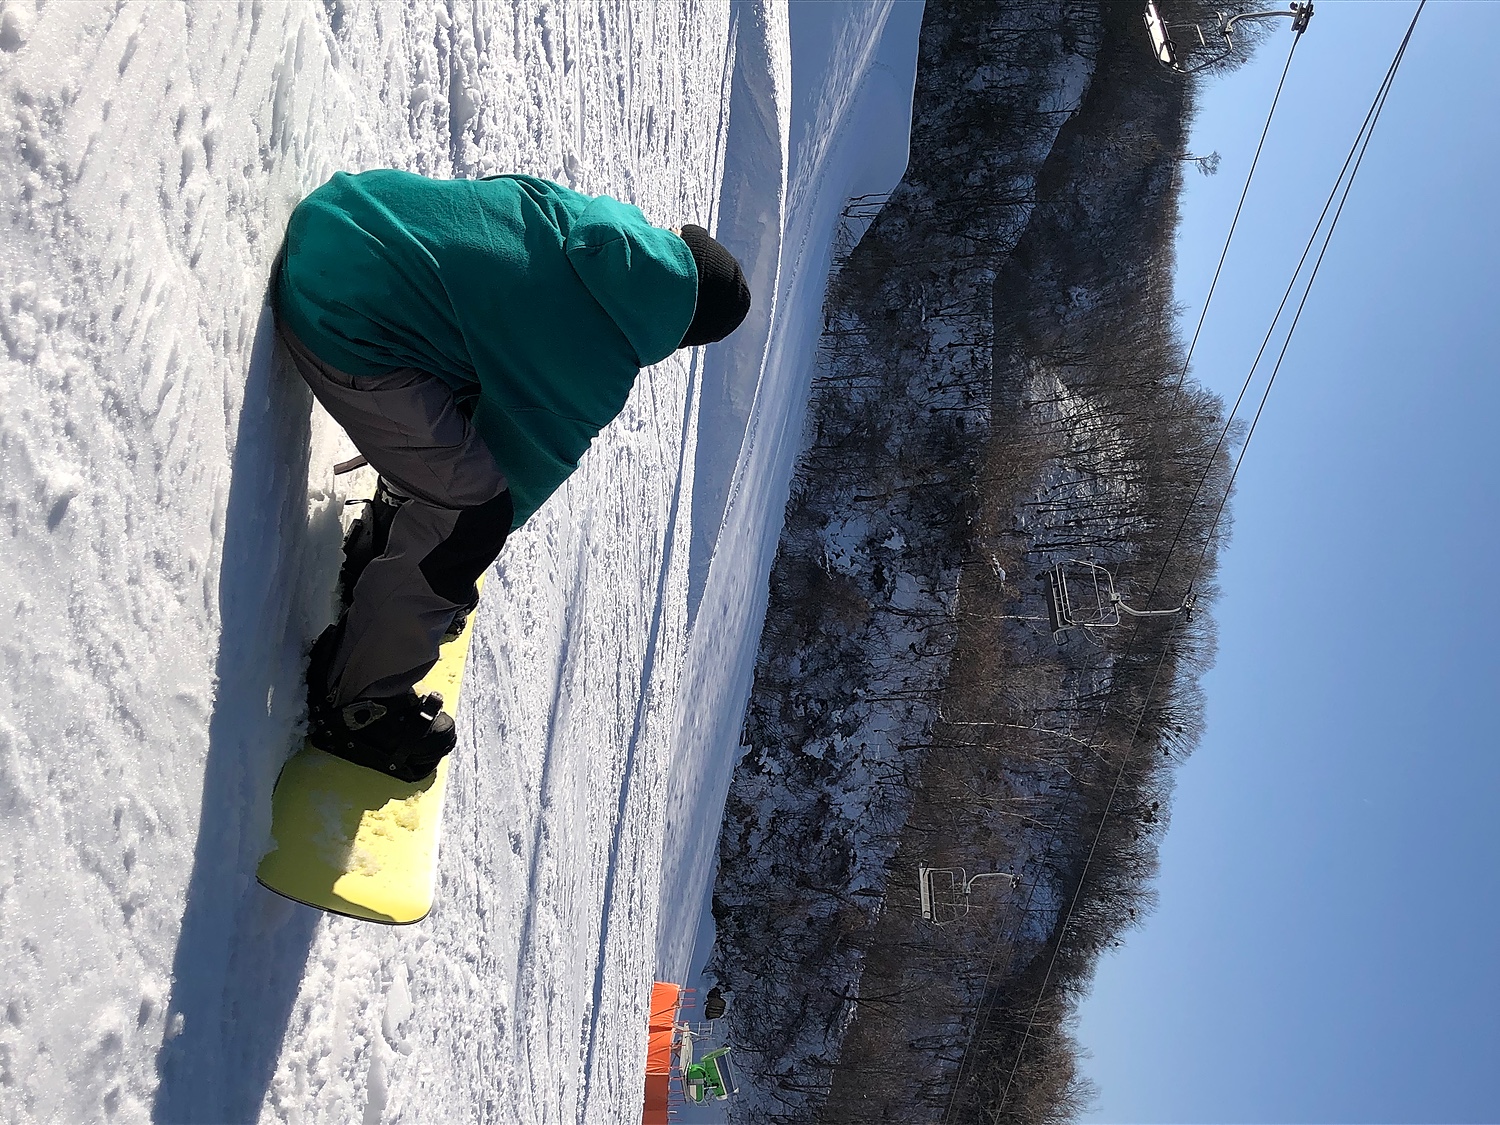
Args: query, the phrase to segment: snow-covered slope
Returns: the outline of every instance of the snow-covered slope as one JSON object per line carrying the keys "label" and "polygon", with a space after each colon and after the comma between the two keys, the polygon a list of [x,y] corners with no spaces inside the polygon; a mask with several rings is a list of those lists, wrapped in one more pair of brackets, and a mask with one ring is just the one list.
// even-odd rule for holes
{"label": "snow-covered slope", "polygon": [[685,641],[686,483],[695,356],[680,355],[654,369],[571,485],[508,549],[483,606],[453,798],[439,911],[425,925],[399,932],[322,918],[259,890],[249,874],[265,840],[268,791],[299,722],[301,652],[327,615],[338,531],[331,471],[340,441],[278,359],[263,306],[266,273],[290,207],[335,169],[393,165],[447,176],[519,169],[634,200],[660,222],[714,219],[730,65],[729,10],[721,4],[521,3],[495,8],[429,5],[7,5],[0,19],[0,100],[13,144],[0,154],[4,252],[0,257],[0,450],[9,541],[0,563],[6,617],[0,686],[0,948],[4,963],[0,1101],[23,1120],[613,1119],[639,1104],[668,712]]}
{"label": "snow-covered slope", "polygon": [[[23,1121],[627,1121],[639,1118],[648,984],[660,964],[683,973],[704,895],[802,409],[833,217],[866,151],[837,143],[889,5],[842,4],[832,17],[838,50],[791,95],[790,19],[778,0],[450,3],[3,3],[0,21],[0,267],[0,501],[10,538],[0,560],[0,1116]],[[756,284],[757,320],[733,351],[682,353],[651,369],[565,489],[506,547],[480,610],[452,780],[438,909],[426,923],[398,931],[318,915],[255,885],[274,775],[299,735],[304,651],[330,614],[342,495],[330,469],[348,448],[280,357],[265,308],[265,280],[290,208],[335,170],[382,166],[456,177],[520,170],[634,201],[658,222],[701,221],[739,239]]]}

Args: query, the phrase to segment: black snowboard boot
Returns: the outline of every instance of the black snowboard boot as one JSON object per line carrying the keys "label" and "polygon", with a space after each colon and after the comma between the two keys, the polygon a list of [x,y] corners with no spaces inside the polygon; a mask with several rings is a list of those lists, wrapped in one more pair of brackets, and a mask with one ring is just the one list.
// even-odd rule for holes
{"label": "black snowboard boot", "polygon": [[442,711],[443,699],[437,692],[419,696],[413,691],[391,697],[364,699],[340,706],[329,696],[328,667],[337,644],[340,624],[326,629],[315,643],[308,669],[309,741],[321,750],[405,782],[417,782],[432,774],[440,760],[455,748],[456,732],[452,718]]}
{"label": "black snowboard boot", "polygon": [[441,710],[442,701],[439,695],[419,696],[410,691],[401,696],[359,700],[340,708],[327,707],[311,715],[309,739],[317,748],[404,782],[417,782],[431,775],[442,758],[451,752],[457,740],[452,718]]}

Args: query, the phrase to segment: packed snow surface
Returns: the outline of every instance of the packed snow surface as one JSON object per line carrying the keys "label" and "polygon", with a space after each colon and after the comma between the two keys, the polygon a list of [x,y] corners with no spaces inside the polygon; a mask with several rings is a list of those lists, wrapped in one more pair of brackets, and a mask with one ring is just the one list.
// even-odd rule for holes
{"label": "packed snow surface", "polygon": [[[0,154],[0,500],[10,537],[0,574],[0,1104],[7,1121],[639,1121],[649,983],[661,967],[686,975],[735,746],[803,402],[832,218],[852,177],[829,174],[846,114],[890,5],[839,5],[848,47],[815,76],[824,110],[793,122],[788,11],[773,0],[453,3],[3,3],[0,7],[0,117],[11,142]],[[265,304],[267,273],[290,209],[333,172],[378,167],[464,177],[518,170],[632,201],[663,226],[689,220],[736,233],[757,288],[750,346],[680,353],[651,369],[570,482],[506,547],[479,612],[451,780],[438,907],[424,924],[397,930],[322,915],[266,892],[254,882],[277,768],[299,739],[305,649],[330,616],[344,490],[331,466],[350,450],[279,354]],[[795,129],[813,162],[791,158]]]}

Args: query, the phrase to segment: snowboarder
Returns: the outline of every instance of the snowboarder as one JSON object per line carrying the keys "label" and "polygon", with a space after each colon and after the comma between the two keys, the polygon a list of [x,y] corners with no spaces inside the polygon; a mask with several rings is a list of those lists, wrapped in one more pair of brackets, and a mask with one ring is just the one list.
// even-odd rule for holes
{"label": "snowboarder", "polygon": [[347,608],[315,644],[308,672],[310,741],[320,748],[405,781],[425,778],[454,746],[457,733],[438,696],[418,697],[413,689],[477,603],[476,581],[498,555],[509,532],[523,524],[570,474],[596,434],[619,413],[640,370],[679,349],[722,340],[742,322],[750,306],[749,291],[738,262],[701,227],[658,228],[628,204],[519,174],[446,182],[394,170],[337,174],[294,209],[271,285],[278,332],[302,378],[380,476],[376,497],[363,518],[364,552],[351,551],[344,573]]}

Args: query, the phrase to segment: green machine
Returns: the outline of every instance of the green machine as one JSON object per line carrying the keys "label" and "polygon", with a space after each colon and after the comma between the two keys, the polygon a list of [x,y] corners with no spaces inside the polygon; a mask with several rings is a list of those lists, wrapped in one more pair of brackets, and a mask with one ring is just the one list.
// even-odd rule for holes
{"label": "green machine", "polygon": [[728,1057],[731,1047],[725,1046],[709,1052],[700,1059],[686,1063],[682,1070],[683,1088],[687,1098],[696,1104],[703,1104],[711,1098],[722,1100],[737,1092],[737,1085]]}

